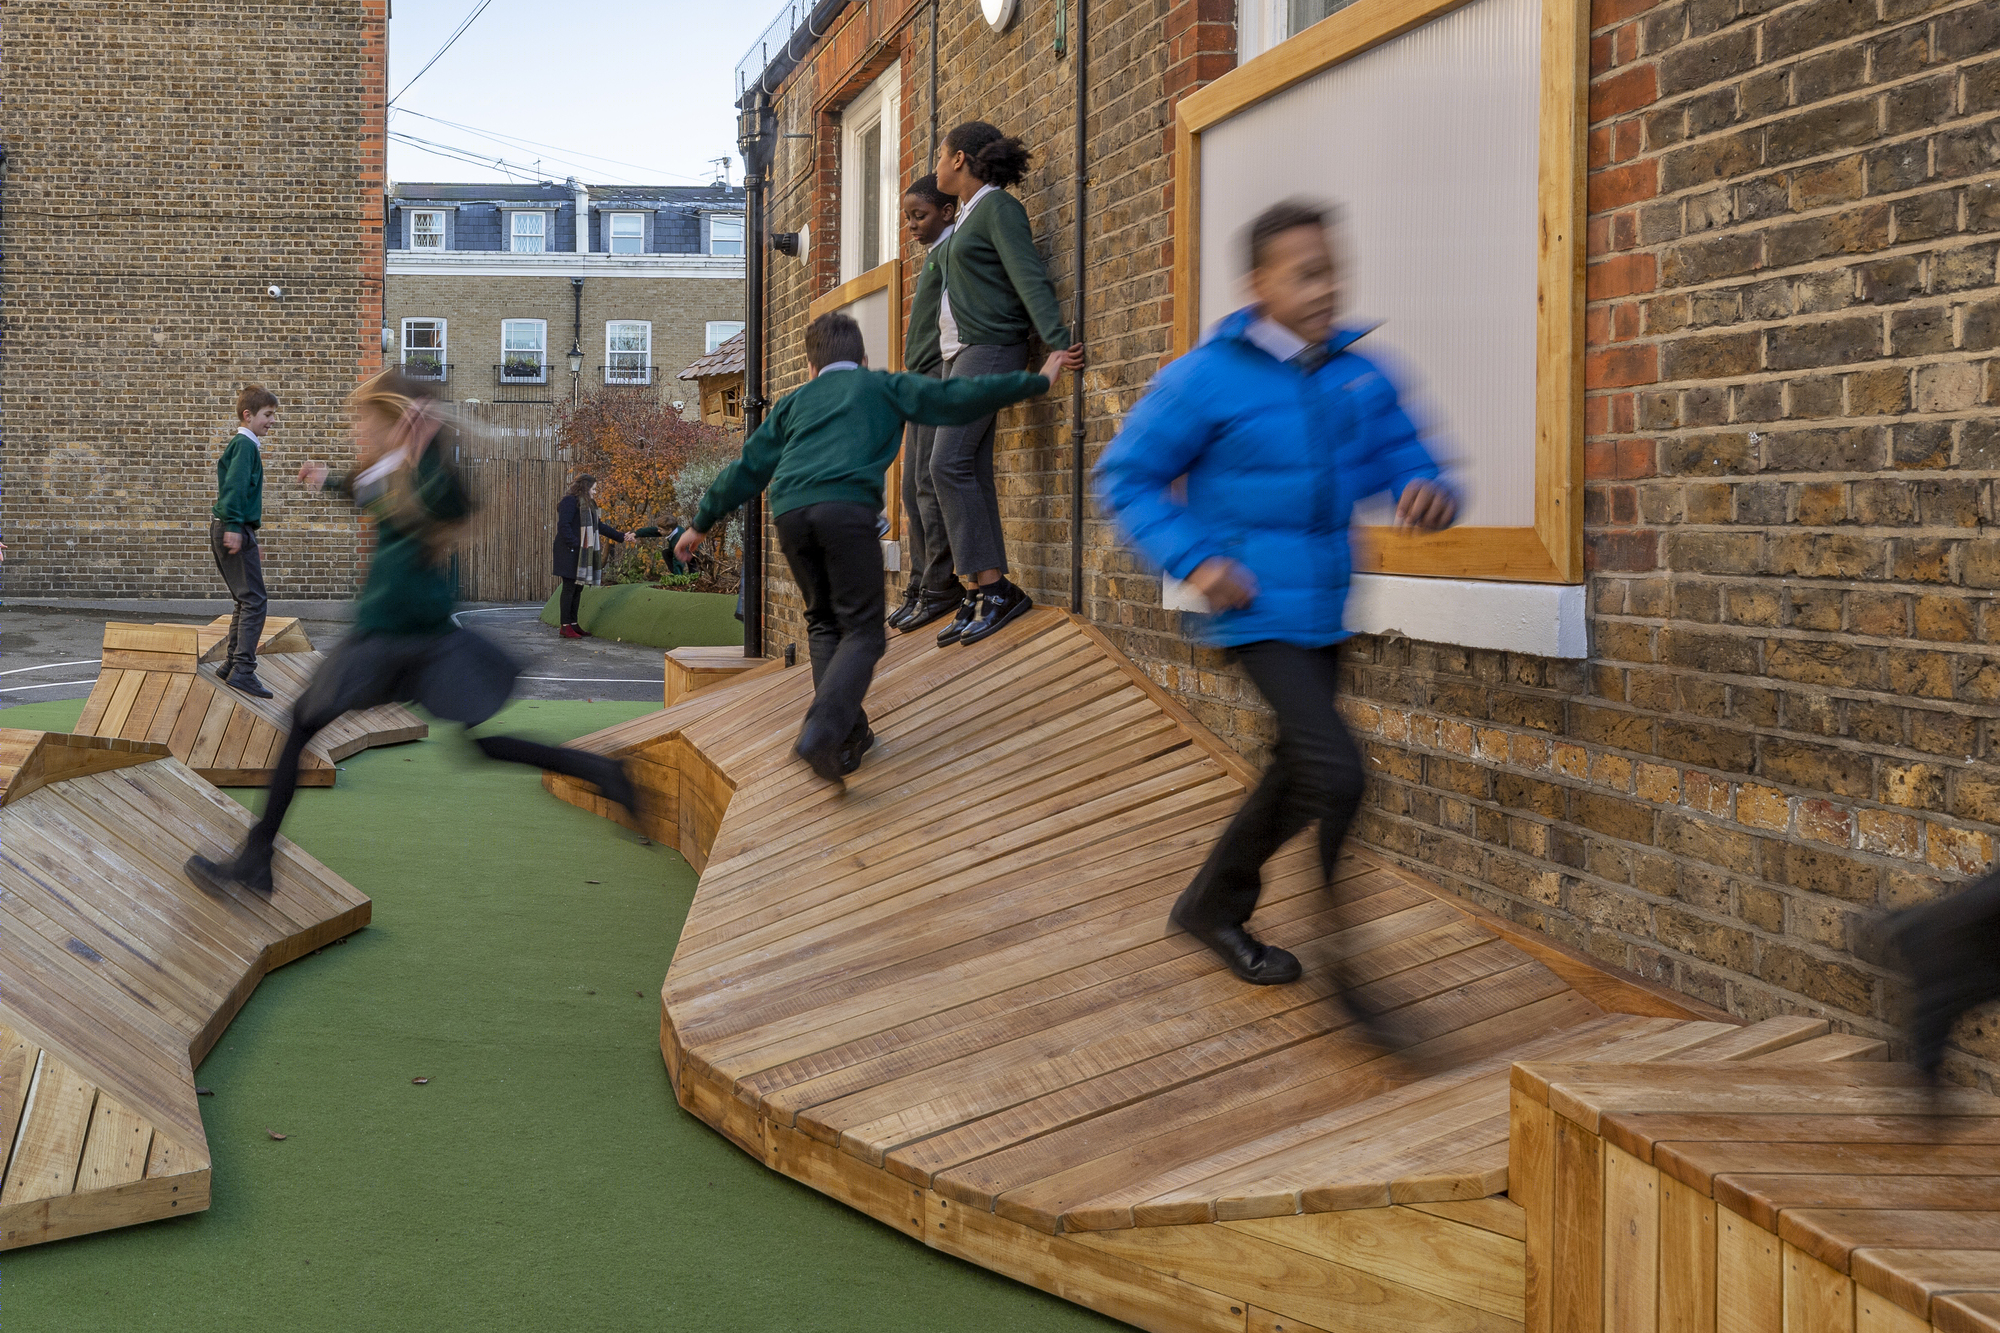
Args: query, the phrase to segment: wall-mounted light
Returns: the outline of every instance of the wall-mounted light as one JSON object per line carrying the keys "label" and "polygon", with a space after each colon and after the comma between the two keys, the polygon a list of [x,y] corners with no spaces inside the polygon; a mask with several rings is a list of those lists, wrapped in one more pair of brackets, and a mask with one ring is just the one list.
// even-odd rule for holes
{"label": "wall-mounted light", "polygon": [[800,234],[796,232],[770,233],[771,248],[776,252],[790,256],[798,256],[800,249]]}
{"label": "wall-mounted light", "polygon": [[283,288],[275,284],[267,287],[267,295],[273,299],[282,299],[284,295]]}
{"label": "wall-mounted light", "polygon": [[1018,0],[980,0],[980,6],[984,17],[993,31],[1002,33],[1013,24],[1018,12]]}

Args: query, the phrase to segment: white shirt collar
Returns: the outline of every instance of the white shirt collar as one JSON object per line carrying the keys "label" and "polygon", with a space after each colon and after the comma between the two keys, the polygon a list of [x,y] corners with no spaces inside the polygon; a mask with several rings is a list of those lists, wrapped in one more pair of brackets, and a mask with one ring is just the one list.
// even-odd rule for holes
{"label": "white shirt collar", "polygon": [[934,250],[945,242],[955,230],[957,222],[955,221],[945,226],[928,248]]}
{"label": "white shirt collar", "polygon": [[961,206],[954,226],[963,224],[984,197],[996,191],[997,187],[990,183],[986,183],[968,200]]}
{"label": "white shirt collar", "polygon": [[387,478],[405,463],[408,457],[408,449],[406,445],[382,456],[374,463],[359,473],[356,479],[356,485],[367,486]]}
{"label": "white shirt collar", "polygon": [[815,377],[822,376],[830,372],[848,370],[857,370],[861,368],[858,362],[844,360],[826,364],[821,367]]}
{"label": "white shirt collar", "polygon": [[251,439],[253,443],[261,450],[261,440],[256,434],[246,427],[239,425],[237,433]]}
{"label": "white shirt collar", "polygon": [[1266,315],[1256,320],[1245,330],[1244,337],[1282,363],[1290,361],[1308,346],[1307,341]]}

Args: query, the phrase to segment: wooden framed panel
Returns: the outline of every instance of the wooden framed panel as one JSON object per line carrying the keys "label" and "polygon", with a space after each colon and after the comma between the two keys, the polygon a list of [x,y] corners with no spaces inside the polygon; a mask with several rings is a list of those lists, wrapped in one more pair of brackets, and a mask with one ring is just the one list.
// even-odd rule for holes
{"label": "wooden framed panel", "polygon": [[[854,317],[861,328],[871,368],[902,371],[904,306],[901,261],[893,258],[818,297],[809,306],[809,319],[834,311],[844,311]],[[902,460],[899,454],[886,479],[886,499],[891,535],[899,534],[902,526],[901,495]]]}
{"label": "wooden framed panel", "polygon": [[[1392,320],[1393,329],[1417,341],[1458,348],[1439,393],[1472,404],[1488,390],[1468,380],[1485,376],[1521,403],[1513,442],[1480,461],[1490,483],[1474,489],[1467,527],[1435,537],[1412,537],[1373,527],[1356,563],[1362,572],[1550,583],[1580,583],[1583,573],[1581,516],[1587,9],[1582,0],[1360,0],[1185,98],[1177,108],[1175,166],[1175,353],[1188,351],[1221,313],[1211,280],[1204,309],[1204,248],[1213,261],[1220,234],[1203,238],[1205,139],[1227,139],[1257,114],[1284,116],[1291,144],[1313,143],[1303,157],[1332,154],[1312,121],[1312,108],[1368,96],[1368,66],[1355,66],[1346,92],[1327,81],[1351,62],[1405,36],[1428,44],[1396,58],[1420,66],[1437,50],[1454,49],[1466,69],[1482,67],[1471,46],[1503,28],[1516,66],[1508,87],[1468,86],[1461,103],[1532,96],[1536,102],[1507,146],[1524,174],[1533,162],[1531,229],[1526,174],[1515,183],[1522,206],[1508,254],[1520,290],[1503,295],[1510,332],[1491,341],[1491,357],[1467,354],[1471,330],[1450,328],[1446,301],[1421,316]],[[1234,144],[1207,166],[1208,182],[1240,209],[1311,189],[1277,157],[1259,181],[1257,202],[1240,204],[1246,155]],[[1424,211],[1428,239],[1448,246],[1453,226],[1473,235],[1487,224],[1480,199],[1460,198],[1455,208]],[[1453,137],[1443,121],[1419,123],[1388,127],[1446,146]],[[1473,410],[1462,410],[1446,426],[1462,436],[1483,428]],[[1374,233],[1394,236],[1389,204],[1373,204]],[[1400,274],[1380,271],[1373,280],[1385,288]],[[1344,124],[1339,133],[1369,133]]]}

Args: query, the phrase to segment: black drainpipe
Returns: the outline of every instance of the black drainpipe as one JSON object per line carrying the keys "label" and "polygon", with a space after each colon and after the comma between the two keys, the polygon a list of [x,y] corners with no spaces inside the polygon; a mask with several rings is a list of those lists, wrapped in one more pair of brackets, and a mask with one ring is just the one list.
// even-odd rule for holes
{"label": "black drainpipe", "polygon": [[[768,401],[764,398],[764,283],[766,240],[766,173],[770,166],[776,136],[768,96],[760,87],[748,93],[739,121],[739,146],[745,161],[746,218],[745,223],[744,436],[746,442],[760,424]],[[742,559],[744,655],[749,658],[764,657],[763,499],[760,493],[745,505]]]}
{"label": "black drainpipe", "polygon": [[[1082,345],[1084,334],[1086,279],[1086,188],[1088,89],[1088,0],[1076,0],[1073,73],[1076,89],[1074,157],[1074,265],[1075,319],[1072,332],[1076,345]],[[1072,431],[1071,612],[1081,615],[1084,609],[1083,582],[1084,521],[1086,513],[1085,480],[1085,444],[1086,436],[1084,371],[1073,371],[1072,406]]]}

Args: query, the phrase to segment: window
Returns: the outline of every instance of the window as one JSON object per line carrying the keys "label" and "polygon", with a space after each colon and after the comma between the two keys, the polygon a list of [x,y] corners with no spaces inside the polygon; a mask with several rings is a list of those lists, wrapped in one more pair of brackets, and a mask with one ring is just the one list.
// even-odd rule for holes
{"label": "window", "polygon": [[710,217],[710,253],[719,256],[740,256],[744,254],[744,218],[740,215],[725,215],[717,214]]}
{"label": "window", "polygon": [[440,319],[403,319],[402,324],[401,366],[404,373],[413,378],[441,381],[446,380],[447,370],[446,331],[447,321]]}
{"label": "window", "polygon": [[1304,31],[1314,24],[1349,6],[1355,0],[1238,0],[1238,37],[1239,59],[1245,61]]}
{"label": "window", "polygon": [[841,174],[840,178],[841,280],[850,280],[898,256],[898,180],[900,105],[899,71],[894,66],[849,103],[841,114]]}
{"label": "window", "polygon": [[546,322],[538,319],[503,320],[503,345],[500,378],[503,383],[542,383],[546,381]]}
{"label": "window", "polygon": [[430,249],[441,250],[446,248],[446,232],[445,213],[441,210],[416,210],[409,213],[409,227],[408,244],[410,249]]}
{"label": "window", "polygon": [[645,249],[645,219],[643,214],[633,213],[607,214],[607,250],[614,254],[642,254]]}
{"label": "window", "polygon": [[713,353],[724,343],[744,329],[743,321],[708,321],[706,325],[705,354]]}
{"label": "window", "polygon": [[545,249],[547,214],[540,212],[517,212],[511,213],[510,251],[517,253],[543,253]]}
{"label": "window", "polygon": [[650,384],[650,323],[643,321],[613,321],[606,324],[606,350],[605,383],[610,384]]}

